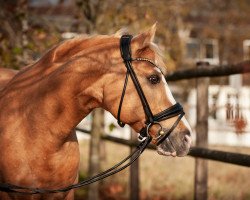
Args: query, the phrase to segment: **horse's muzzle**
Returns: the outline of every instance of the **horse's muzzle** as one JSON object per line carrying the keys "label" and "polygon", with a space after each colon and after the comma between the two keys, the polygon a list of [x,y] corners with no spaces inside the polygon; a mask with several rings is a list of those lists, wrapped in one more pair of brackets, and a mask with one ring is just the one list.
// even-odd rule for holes
{"label": "horse's muzzle", "polygon": [[[160,155],[164,155],[168,156],[170,155],[175,156],[179,156],[179,157],[187,155],[189,151],[191,144],[191,140],[190,133],[188,130],[186,131],[177,132],[179,131],[173,131],[161,144],[157,146],[157,151]],[[169,131],[165,129],[164,129],[165,132]]]}

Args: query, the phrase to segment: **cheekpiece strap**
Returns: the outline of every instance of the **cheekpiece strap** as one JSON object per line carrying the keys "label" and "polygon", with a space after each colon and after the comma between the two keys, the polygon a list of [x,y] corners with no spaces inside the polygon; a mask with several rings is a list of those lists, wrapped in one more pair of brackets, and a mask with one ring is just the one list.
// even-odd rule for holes
{"label": "cheekpiece strap", "polygon": [[120,43],[120,47],[121,55],[125,63],[127,61],[132,61],[131,51],[130,44],[133,36],[131,35],[123,35],[121,38]]}

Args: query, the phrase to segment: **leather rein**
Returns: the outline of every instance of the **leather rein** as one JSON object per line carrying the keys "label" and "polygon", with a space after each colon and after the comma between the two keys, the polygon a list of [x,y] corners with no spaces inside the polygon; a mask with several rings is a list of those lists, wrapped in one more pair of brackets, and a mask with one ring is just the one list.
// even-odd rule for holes
{"label": "leather rein", "polygon": [[[140,156],[150,143],[153,139],[149,132],[150,128],[154,125],[158,125],[160,128],[157,138],[154,138],[156,145],[160,144],[168,137],[178,124],[181,119],[185,114],[181,105],[178,103],[172,106],[157,114],[153,115],[149,105],[140,84],[132,66],[132,61],[143,61],[148,62],[155,66],[156,66],[153,62],[145,58],[140,58],[132,59],[131,54],[130,44],[132,39],[132,35],[124,35],[121,37],[120,44],[121,55],[127,70],[124,85],[118,110],[118,123],[122,128],[125,125],[120,119],[121,110],[123,101],[125,94],[129,75],[133,82],[141,101],[147,119],[145,123],[145,127],[141,129],[139,138],[141,139],[141,143],[139,144],[134,152],[115,165],[109,169],[102,172],[92,177],[90,177],[76,184],[71,185],[63,188],[55,189],[50,189],[18,186],[13,184],[7,183],[0,183],[0,191],[9,193],[28,194],[40,194],[53,193],[66,192],[70,190],[85,186],[103,179],[119,172],[131,165]],[[177,116],[179,116],[175,122],[169,130],[165,131],[163,129],[159,122]]]}

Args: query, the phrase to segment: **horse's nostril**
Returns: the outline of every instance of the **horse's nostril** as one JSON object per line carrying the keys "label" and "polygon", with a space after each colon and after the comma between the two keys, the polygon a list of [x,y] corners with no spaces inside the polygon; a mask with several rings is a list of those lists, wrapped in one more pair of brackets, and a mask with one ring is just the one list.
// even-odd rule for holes
{"label": "horse's nostril", "polygon": [[183,139],[184,143],[190,146],[192,142],[192,140],[190,136],[186,134]]}
{"label": "horse's nostril", "polygon": [[184,137],[184,141],[187,142],[189,141],[187,137],[186,138],[186,134]]}
{"label": "horse's nostril", "polygon": [[185,132],[185,136],[186,135],[190,137],[191,135],[191,134],[190,130],[186,130]]}

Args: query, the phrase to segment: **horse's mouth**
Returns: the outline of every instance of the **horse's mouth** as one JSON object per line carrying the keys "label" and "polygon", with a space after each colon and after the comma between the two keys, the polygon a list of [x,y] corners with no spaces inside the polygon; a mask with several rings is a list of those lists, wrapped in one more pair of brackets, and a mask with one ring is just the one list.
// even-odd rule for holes
{"label": "horse's mouth", "polygon": [[178,138],[175,138],[178,136],[171,135],[166,139],[161,143],[161,144],[157,146],[157,150],[158,154],[166,156],[170,156],[174,157],[178,156],[179,157],[185,156],[188,154],[191,144],[191,137],[188,135],[184,135],[182,139]]}
{"label": "horse's mouth", "polygon": [[160,155],[169,156],[176,157],[176,151],[170,152],[171,151],[166,151],[161,148],[161,145],[157,146],[157,153]]}

